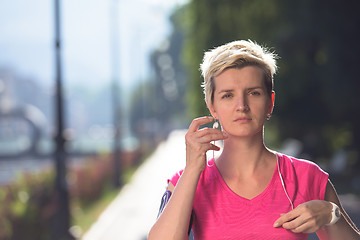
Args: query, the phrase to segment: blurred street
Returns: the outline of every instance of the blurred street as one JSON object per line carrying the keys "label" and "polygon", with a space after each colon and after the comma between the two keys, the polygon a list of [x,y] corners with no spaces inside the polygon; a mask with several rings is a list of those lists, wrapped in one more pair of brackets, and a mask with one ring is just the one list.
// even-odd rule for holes
{"label": "blurred street", "polygon": [[[184,167],[185,161],[185,147],[184,138],[185,130],[179,130],[171,133],[167,141],[163,142],[136,172],[133,177],[130,183],[123,187],[123,188],[117,197],[102,214],[98,220],[82,238],[84,240],[111,240],[115,239],[128,240],[145,240],[148,231],[156,218],[161,198],[166,186],[166,179],[170,177],[177,171]],[[359,198],[351,194],[340,196],[343,206],[358,227],[360,225],[360,203]],[[316,236],[310,236],[309,239],[317,239]]]}
{"label": "blurred street", "polygon": [[154,222],[157,216],[161,198],[167,185],[166,180],[179,170],[183,168],[185,163],[185,142],[184,137],[185,131],[173,131],[169,136],[167,141],[160,144],[154,152],[136,172],[133,177],[130,183],[123,187],[123,188],[117,197],[102,214],[98,220],[84,236],[82,240],[110,240],[114,239],[131,240],[141,240],[146,239],[147,233]]}

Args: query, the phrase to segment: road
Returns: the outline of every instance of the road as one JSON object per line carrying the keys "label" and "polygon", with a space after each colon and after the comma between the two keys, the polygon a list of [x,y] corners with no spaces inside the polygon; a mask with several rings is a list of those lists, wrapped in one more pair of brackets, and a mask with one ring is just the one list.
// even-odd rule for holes
{"label": "road", "polygon": [[97,222],[95,222],[89,231],[83,236],[82,240],[110,240],[114,239],[131,240],[139,240],[146,239],[147,232],[154,222],[156,218],[160,202],[161,197],[165,190],[167,184],[166,179],[170,177],[179,170],[183,168],[185,163],[185,152],[184,131],[175,131],[169,135],[168,140],[159,145],[153,154],[141,165],[133,176],[131,182],[124,187],[116,198],[101,215]]}

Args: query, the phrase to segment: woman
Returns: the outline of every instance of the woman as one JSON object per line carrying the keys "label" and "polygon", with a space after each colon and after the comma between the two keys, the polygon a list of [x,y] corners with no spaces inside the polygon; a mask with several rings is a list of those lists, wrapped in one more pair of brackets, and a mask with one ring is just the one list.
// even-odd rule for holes
{"label": "woman", "polygon": [[[189,224],[193,231],[195,239],[307,239],[307,233],[316,232],[320,239],[360,239],[360,233],[342,207],[335,190],[326,173],[312,162],[301,160],[272,151],[265,146],[263,131],[265,121],[270,118],[274,106],[275,94],[273,90],[273,76],[277,69],[274,55],[255,43],[248,41],[235,41],[206,52],[201,68],[204,79],[203,85],[207,106],[213,117],[203,117],[193,120],[185,137],[186,143],[186,167],[170,180],[163,198],[163,206],[167,203],[149,233],[148,239],[188,239]],[[221,150],[211,142],[224,140],[223,151],[218,158],[207,161],[205,152]],[[201,125],[215,121],[221,122],[222,130],[214,128],[200,128]]]}

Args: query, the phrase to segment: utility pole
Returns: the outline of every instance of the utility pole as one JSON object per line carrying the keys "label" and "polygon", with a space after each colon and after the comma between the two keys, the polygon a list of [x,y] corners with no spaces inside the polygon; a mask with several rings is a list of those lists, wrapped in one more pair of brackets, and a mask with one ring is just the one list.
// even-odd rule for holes
{"label": "utility pole", "polygon": [[111,54],[112,52],[111,61],[112,93],[113,113],[114,137],[113,154],[114,176],[113,183],[115,188],[122,186],[121,161],[121,140],[120,142],[121,132],[120,126],[121,120],[121,109],[119,96],[120,96],[119,80],[120,76],[119,55],[119,39],[118,10],[118,0],[112,0],[110,19],[111,29],[110,28],[111,40]]}
{"label": "utility pole", "polygon": [[56,82],[55,89],[56,87],[55,104],[55,118],[56,130],[57,128],[55,139],[56,147],[54,156],[55,160],[56,176],[55,180],[56,200],[57,206],[52,239],[60,240],[75,239],[69,234],[70,222],[70,213],[68,189],[66,178],[66,164],[65,139],[63,134],[64,130],[64,109],[63,102],[62,79],[61,56],[61,41],[60,18],[60,0],[55,0],[55,53],[56,75]]}

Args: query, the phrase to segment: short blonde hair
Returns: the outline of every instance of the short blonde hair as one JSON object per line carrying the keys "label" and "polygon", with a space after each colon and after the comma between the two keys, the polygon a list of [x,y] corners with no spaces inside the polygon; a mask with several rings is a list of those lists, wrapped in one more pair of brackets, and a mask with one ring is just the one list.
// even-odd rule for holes
{"label": "short blonde hair", "polygon": [[273,89],[273,77],[277,70],[276,61],[277,56],[265,48],[250,40],[247,41],[243,40],[234,41],[215,48],[205,53],[204,56],[203,61],[200,66],[201,73],[204,80],[202,84],[205,96],[205,100],[207,104],[213,104],[215,87],[214,78],[227,69],[232,68],[240,68],[251,65],[252,66],[258,66],[264,70],[264,79],[267,92],[270,96]]}

